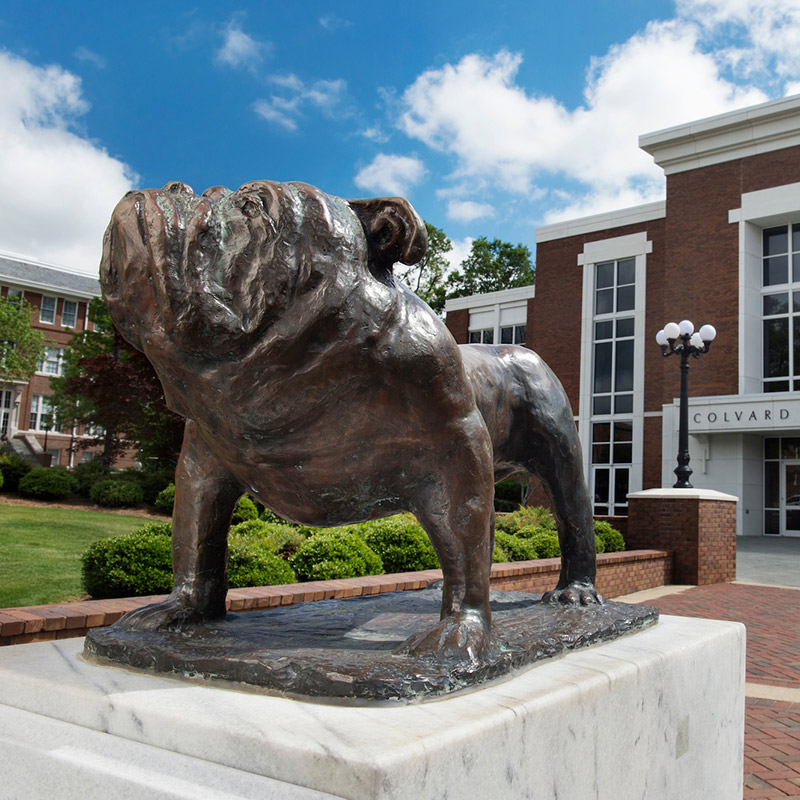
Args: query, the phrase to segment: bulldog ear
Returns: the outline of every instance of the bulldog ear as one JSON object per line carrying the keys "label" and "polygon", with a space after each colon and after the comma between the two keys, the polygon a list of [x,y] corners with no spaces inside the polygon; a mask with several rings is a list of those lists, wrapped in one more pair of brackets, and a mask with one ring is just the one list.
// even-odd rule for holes
{"label": "bulldog ear", "polygon": [[349,204],[359,218],[365,231],[370,250],[370,266],[376,277],[391,274],[393,264],[399,261],[407,265],[416,264],[424,256],[428,243],[426,226],[408,201],[403,198],[393,197],[349,200]]}

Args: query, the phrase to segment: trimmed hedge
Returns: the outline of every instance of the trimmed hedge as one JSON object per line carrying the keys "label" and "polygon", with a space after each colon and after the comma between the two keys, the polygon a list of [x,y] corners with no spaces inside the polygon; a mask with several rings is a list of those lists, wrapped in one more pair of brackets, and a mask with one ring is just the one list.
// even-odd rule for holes
{"label": "trimmed hedge", "polygon": [[273,552],[269,543],[259,538],[232,532],[228,541],[228,584],[230,588],[287,584],[296,582],[297,578],[289,563]]}
{"label": "trimmed hedge", "polygon": [[440,568],[439,560],[427,535],[413,515],[403,514],[364,523],[361,527],[362,539],[380,556],[385,572],[396,573]]}
{"label": "trimmed hedge", "polygon": [[594,528],[596,537],[603,541],[604,548],[604,552],[619,552],[624,551],[626,547],[624,539],[621,533],[610,525],[607,521],[598,520],[594,520]]}
{"label": "trimmed hedge", "polygon": [[536,548],[530,540],[499,531],[495,535],[495,540],[506,553],[510,561],[521,561],[534,560],[539,557]]}
{"label": "trimmed hedge", "polygon": [[4,450],[0,455],[0,470],[3,476],[3,489],[8,492],[14,492],[18,491],[19,483],[22,478],[33,469],[32,465],[16,453],[9,450]]}
{"label": "trimmed hedge", "polygon": [[300,581],[327,580],[357,577],[380,574],[384,572],[381,559],[360,536],[356,527],[343,527],[314,534],[305,542],[289,561]]}
{"label": "trimmed hedge", "polygon": [[304,534],[292,526],[284,523],[276,524],[259,520],[249,520],[235,525],[230,528],[230,535],[238,534],[261,540],[267,544],[271,552],[286,559],[295,554],[307,538]]}
{"label": "trimmed hedge", "polygon": [[32,469],[19,480],[18,492],[23,496],[36,499],[57,500],[66,498],[77,489],[77,481],[63,469],[42,467]]}
{"label": "trimmed hedge", "polygon": [[143,487],[135,480],[124,480],[114,478],[96,481],[90,488],[90,498],[99,505],[110,508],[133,507],[141,505],[144,499]]}
{"label": "trimmed hedge", "polygon": [[257,507],[251,498],[247,495],[243,495],[237,502],[232,515],[231,524],[238,524],[250,520],[258,520],[259,517]]}
{"label": "trimmed hedge", "polygon": [[90,497],[90,492],[92,487],[96,482],[106,479],[110,477],[110,470],[98,459],[87,461],[76,465],[70,472],[77,481],[77,488],[76,492],[83,497]]}
{"label": "trimmed hedge", "polygon": [[154,504],[156,508],[166,514],[172,514],[175,496],[175,487],[174,483],[171,483],[161,491],[160,491],[156,497]]}

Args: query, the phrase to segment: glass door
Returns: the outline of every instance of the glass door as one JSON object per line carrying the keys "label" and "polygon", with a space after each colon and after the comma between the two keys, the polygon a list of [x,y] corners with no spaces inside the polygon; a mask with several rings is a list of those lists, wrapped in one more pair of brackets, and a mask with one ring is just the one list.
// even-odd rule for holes
{"label": "glass door", "polygon": [[783,513],[783,533],[787,536],[800,536],[800,461],[788,461],[783,463],[783,489],[782,496],[784,500]]}

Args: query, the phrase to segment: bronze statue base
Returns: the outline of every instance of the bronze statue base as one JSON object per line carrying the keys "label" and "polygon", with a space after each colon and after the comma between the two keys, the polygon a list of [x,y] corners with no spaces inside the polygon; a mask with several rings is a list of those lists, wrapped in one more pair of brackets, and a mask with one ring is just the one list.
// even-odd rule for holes
{"label": "bronze statue base", "polygon": [[85,639],[84,658],[97,663],[131,667],[184,678],[220,680],[292,696],[353,700],[359,699],[415,701],[471,687],[539,661],[594,644],[603,643],[654,624],[659,617],[656,608],[612,602],[587,607],[540,603],[540,595],[513,592],[492,592],[491,601],[495,645],[489,658],[477,663],[449,663],[393,653],[412,634],[431,625],[438,619],[442,593],[434,589],[317,602],[239,614],[229,614],[223,619],[178,631],[132,632],[114,626],[92,630]]}

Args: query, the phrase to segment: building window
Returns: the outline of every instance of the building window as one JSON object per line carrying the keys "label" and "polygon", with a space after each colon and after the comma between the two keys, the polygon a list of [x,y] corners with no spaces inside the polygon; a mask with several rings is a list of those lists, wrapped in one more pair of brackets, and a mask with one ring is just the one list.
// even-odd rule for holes
{"label": "building window", "polygon": [[525,345],[526,335],[526,325],[517,325],[515,326],[505,326],[500,328],[500,344],[512,344]]}
{"label": "building window", "polygon": [[19,289],[8,288],[7,295],[7,301],[12,305],[18,308],[20,307],[23,297],[23,291]]}
{"label": "building window", "polygon": [[43,296],[41,297],[40,312],[40,323],[54,324],[56,315],[56,297]]}
{"label": "building window", "polygon": [[764,229],[762,233],[762,264],[763,388],[765,392],[800,390],[800,223]]}
{"label": "building window", "polygon": [[43,359],[39,363],[37,367],[37,371],[50,375],[57,376],[63,375],[65,365],[64,352],[61,348],[46,347]]}
{"label": "building window", "polygon": [[0,435],[8,435],[10,431],[10,423],[13,404],[12,392],[8,390],[0,392]]}
{"label": "building window", "polygon": [[57,431],[58,429],[54,419],[51,403],[49,398],[45,396],[34,394],[32,398],[30,420],[30,430],[39,431]]}
{"label": "building window", "polygon": [[469,343],[474,344],[474,343],[493,344],[494,342],[494,328],[488,328],[486,329],[469,331]]}
{"label": "building window", "polygon": [[63,303],[62,314],[62,326],[67,327],[76,327],[77,320],[78,302],[64,299]]}
{"label": "building window", "polygon": [[633,440],[635,297],[635,258],[596,263],[594,297],[591,440],[592,488],[596,515],[627,514],[627,500],[633,456]]}

